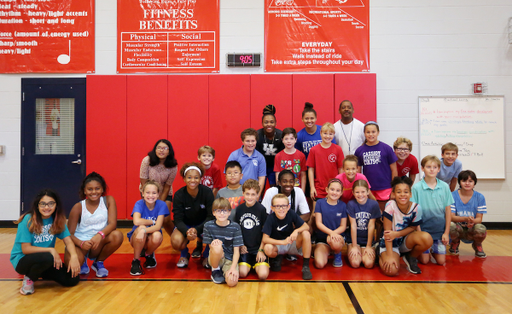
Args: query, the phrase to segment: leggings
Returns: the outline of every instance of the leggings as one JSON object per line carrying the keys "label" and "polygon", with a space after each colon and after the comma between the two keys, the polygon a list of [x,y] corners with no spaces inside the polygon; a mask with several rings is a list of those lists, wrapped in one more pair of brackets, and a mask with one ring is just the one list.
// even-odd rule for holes
{"label": "leggings", "polygon": [[20,259],[15,270],[20,274],[28,277],[33,281],[37,281],[40,277],[44,280],[52,280],[64,286],[69,287],[77,285],[79,281],[79,276],[73,277],[71,272],[67,272],[67,267],[63,266],[58,270],[53,266],[54,262],[54,258],[52,254],[48,252],[36,253],[26,255]]}

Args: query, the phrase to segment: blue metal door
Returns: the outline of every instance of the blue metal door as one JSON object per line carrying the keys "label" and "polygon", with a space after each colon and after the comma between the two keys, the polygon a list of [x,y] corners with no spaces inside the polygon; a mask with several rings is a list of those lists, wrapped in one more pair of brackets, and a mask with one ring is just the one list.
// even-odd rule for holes
{"label": "blue metal door", "polygon": [[85,176],[86,92],[86,78],[45,78],[24,78],[22,82],[21,145],[21,213],[28,211],[35,196],[40,189],[49,188],[56,190],[60,196],[67,214],[71,208],[79,199],[78,192],[82,178]]}

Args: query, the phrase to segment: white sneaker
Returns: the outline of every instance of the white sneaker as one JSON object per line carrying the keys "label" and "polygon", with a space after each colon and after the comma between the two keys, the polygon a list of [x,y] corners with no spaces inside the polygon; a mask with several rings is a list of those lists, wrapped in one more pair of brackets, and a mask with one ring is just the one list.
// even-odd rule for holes
{"label": "white sneaker", "polygon": [[34,293],[34,284],[32,280],[29,277],[25,276],[24,277],[22,285],[22,286],[20,289],[20,293],[23,295],[29,295]]}

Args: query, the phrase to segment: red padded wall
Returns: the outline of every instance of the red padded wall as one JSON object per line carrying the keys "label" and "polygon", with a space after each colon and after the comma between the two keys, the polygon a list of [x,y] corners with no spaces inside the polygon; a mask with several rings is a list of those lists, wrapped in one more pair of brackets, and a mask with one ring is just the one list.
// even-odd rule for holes
{"label": "red padded wall", "polygon": [[298,131],[304,128],[301,117],[305,102],[309,102],[313,104],[318,116],[317,124],[321,125],[326,122],[333,122],[334,120],[333,108],[334,104],[334,74],[293,74],[293,127]]}
{"label": "red padded wall", "polygon": [[[197,156],[197,151],[200,146],[208,145],[208,75],[170,75],[168,78],[168,134],[167,138],[171,141],[180,167],[187,162],[198,161]],[[180,175],[178,174],[173,185],[174,192],[185,185]]]}
{"label": "red padded wall", "polygon": [[251,75],[251,110],[250,112],[251,126],[257,130],[263,127],[261,122],[263,109],[267,104],[273,104],[276,108],[277,128],[283,130],[284,128],[292,126],[292,75],[260,74]]}
{"label": "red padded wall", "polygon": [[335,79],[335,98],[334,105],[335,122],[341,118],[338,110],[340,102],[346,99],[351,101],[354,107],[354,117],[365,123],[368,121],[376,121],[376,73],[361,73],[357,74],[351,73],[346,73],[344,74],[335,74],[334,81]]}
{"label": "red padded wall", "polygon": [[250,109],[250,75],[209,75],[209,82],[209,145],[213,147],[216,151],[216,163],[223,169],[230,153],[235,150],[241,147],[242,143],[240,136],[241,132],[250,126],[250,119],[249,115]]}
{"label": "red padded wall", "polygon": [[88,75],[87,80],[86,141],[86,173],[95,171],[103,176],[109,187],[108,194],[114,196],[116,201],[119,219],[125,219],[131,212],[131,207],[127,216],[126,184],[127,180],[126,169],[126,76],[114,76]]}
{"label": "red padded wall", "polygon": [[[222,169],[230,153],[241,146],[240,132],[247,127],[261,128],[262,108],[272,102],[277,108],[278,129],[292,126],[299,130],[303,128],[301,113],[306,101],[313,103],[318,114],[318,124],[339,119],[338,106],[343,99],[350,99],[355,105],[355,117],[363,121],[376,119],[376,75],[370,73],[344,74],[242,75],[189,75],[149,76],[91,75],[87,77],[87,172],[96,171],[104,176],[110,188],[109,194],[115,196],[118,206],[118,219],[129,218],[135,202],[140,198],[138,190],[140,164],[142,159],[160,138],[167,138],[173,144],[179,164],[197,160],[197,148],[207,143],[216,149],[216,162]],[[183,181],[178,177],[173,186],[175,190],[183,186]]]}
{"label": "red padded wall", "polygon": [[128,76],[127,81],[127,146],[126,155],[127,165],[126,169],[127,177],[127,183],[126,188],[127,192],[128,216],[129,217],[134,204],[140,197],[138,188],[140,181],[140,165],[142,160],[153,147],[157,140],[163,138],[167,138],[167,76]]}

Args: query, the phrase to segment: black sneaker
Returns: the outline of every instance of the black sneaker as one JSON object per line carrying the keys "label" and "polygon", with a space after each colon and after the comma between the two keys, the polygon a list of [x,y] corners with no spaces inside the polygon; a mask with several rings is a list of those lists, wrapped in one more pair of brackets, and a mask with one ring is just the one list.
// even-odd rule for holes
{"label": "black sneaker", "polygon": [[144,272],[140,264],[140,260],[135,259],[131,261],[133,262],[132,263],[131,267],[130,274],[134,276],[138,276],[144,274]]}
{"label": "black sneaker", "polygon": [[281,264],[283,257],[283,255],[278,255],[274,258],[271,258],[269,262],[270,262],[270,270],[276,272],[282,271],[281,270]]}
{"label": "black sneaker", "polygon": [[289,261],[294,262],[292,261],[297,261],[297,257],[294,255],[292,255],[286,254],[286,259]]}
{"label": "black sneaker", "polygon": [[417,263],[418,263],[417,259],[413,257],[408,253],[404,255],[403,258],[404,261],[407,266],[408,271],[414,274],[421,274],[422,272],[420,268],[418,267]]}
{"label": "black sneaker", "polygon": [[311,280],[312,278],[312,274],[309,267],[307,266],[303,266],[302,271],[302,276],[303,280]]}
{"label": "black sneaker", "polygon": [[191,255],[192,258],[197,258],[201,257],[202,249],[202,247],[196,247],[193,251]]}
{"label": "black sneaker", "polygon": [[211,276],[212,281],[217,284],[221,284],[225,282],[225,279],[222,270],[218,269],[217,270],[213,270]]}
{"label": "black sneaker", "polygon": [[157,262],[155,257],[155,253],[154,252],[150,255],[147,255],[145,256],[146,260],[144,264],[144,267],[149,269],[157,266]]}

